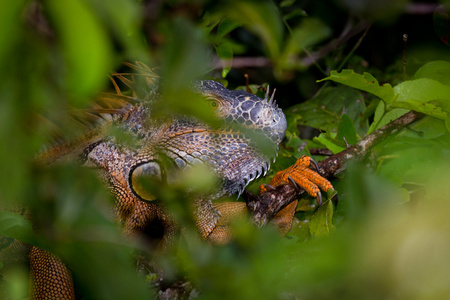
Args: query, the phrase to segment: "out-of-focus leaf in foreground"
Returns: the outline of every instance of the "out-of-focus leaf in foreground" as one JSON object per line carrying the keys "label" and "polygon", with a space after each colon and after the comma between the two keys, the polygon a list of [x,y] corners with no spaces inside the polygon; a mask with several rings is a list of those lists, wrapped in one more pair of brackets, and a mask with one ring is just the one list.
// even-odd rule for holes
{"label": "out-of-focus leaf in foreground", "polygon": [[270,1],[233,1],[232,4],[228,3],[221,8],[220,13],[236,22],[241,24],[260,38],[263,42],[266,48],[269,57],[276,61],[281,53],[281,48],[284,35],[281,18],[275,5]]}
{"label": "out-of-focus leaf in foreground", "polygon": [[28,1],[22,0],[16,1],[2,1],[0,4],[0,65],[2,64],[3,60],[7,59],[8,55],[10,55],[9,51],[11,51],[18,40],[19,31],[20,23],[20,17],[21,11],[24,7],[24,4]]}
{"label": "out-of-focus leaf in foreground", "polygon": [[69,90],[84,101],[88,100],[98,88],[106,83],[105,76],[110,70],[112,54],[112,45],[99,21],[91,9],[86,3],[74,0],[69,0],[64,2],[52,0],[45,1],[51,18],[54,22],[55,28],[58,32],[60,38],[66,61],[67,82]]}

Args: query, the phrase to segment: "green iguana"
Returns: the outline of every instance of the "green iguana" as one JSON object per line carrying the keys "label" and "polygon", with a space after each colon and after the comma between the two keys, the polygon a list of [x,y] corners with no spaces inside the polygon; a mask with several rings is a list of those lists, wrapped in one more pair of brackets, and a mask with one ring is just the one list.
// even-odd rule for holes
{"label": "green iguana", "polygon": [[[229,219],[246,213],[246,204],[241,202],[228,202],[216,204],[212,201],[226,195],[241,194],[250,181],[266,174],[280,142],[285,137],[286,119],[281,109],[276,105],[273,93],[270,99],[268,90],[265,99],[243,91],[228,90],[221,83],[207,80],[192,84],[192,90],[210,104],[221,122],[219,126],[213,127],[193,117],[180,115],[165,119],[153,119],[152,109],[160,97],[155,88],[149,88],[146,98],[123,95],[115,83],[117,94],[108,94],[103,98],[114,99],[115,107],[93,109],[92,113],[107,114],[111,116],[105,123],[115,124],[123,133],[134,137],[137,142],[133,145],[122,145],[114,138],[107,135],[103,124],[78,141],[52,148],[41,155],[40,159],[48,164],[71,158],[81,158],[84,165],[99,169],[101,175],[108,183],[116,199],[115,214],[127,234],[142,232],[152,235],[148,228],[158,226],[159,247],[165,248],[180,229],[164,207],[157,202],[141,181],[148,180],[170,182],[180,173],[197,164],[205,165],[220,181],[215,191],[207,195],[195,195],[192,202],[193,215],[199,234],[207,241],[218,244],[226,243],[232,235],[227,225]],[[30,249],[31,299],[74,299],[74,290],[70,272],[56,256],[36,247]],[[332,188],[331,184],[307,168],[310,162],[303,159],[292,168],[276,177],[273,185],[292,180],[304,187],[305,180],[300,173],[306,169],[307,176],[315,179],[324,190]],[[284,233],[289,230],[295,210],[295,203],[281,211],[277,217],[284,220]],[[261,153],[252,139],[253,134],[259,134],[273,149],[272,153]],[[146,65],[128,65],[140,72],[152,86],[156,76]],[[135,84],[121,74],[115,74],[116,78],[133,88]],[[310,193],[316,197],[320,192],[315,184],[308,183]],[[262,187],[263,192],[268,187]]]}

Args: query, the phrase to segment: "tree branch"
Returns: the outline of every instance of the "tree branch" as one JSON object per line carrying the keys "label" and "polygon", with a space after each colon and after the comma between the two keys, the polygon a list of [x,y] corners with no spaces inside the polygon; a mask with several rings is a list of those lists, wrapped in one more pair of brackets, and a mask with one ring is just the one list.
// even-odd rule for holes
{"label": "tree branch", "polygon": [[[335,175],[344,170],[349,161],[361,160],[368,155],[370,149],[390,135],[397,133],[409,125],[423,118],[423,114],[412,111],[368,135],[362,140],[353,146],[348,148],[341,152],[331,156],[320,162],[318,173],[324,177],[330,177]],[[282,185],[273,190],[258,196],[254,195],[247,191],[245,193],[247,205],[251,215],[252,221],[259,226],[262,226],[272,219],[274,215],[287,205],[296,199],[298,195],[304,192],[303,190],[298,191],[291,185]]]}

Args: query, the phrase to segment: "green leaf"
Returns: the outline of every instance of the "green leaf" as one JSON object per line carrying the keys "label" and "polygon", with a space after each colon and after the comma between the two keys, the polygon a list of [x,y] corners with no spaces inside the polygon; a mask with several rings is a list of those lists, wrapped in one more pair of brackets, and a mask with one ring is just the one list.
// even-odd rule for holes
{"label": "green leaf", "polygon": [[331,32],[330,28],[322,22],[317,19],[307,18],[301,22],[299,26],[295,27],[286,43],[280,61],[283,68],[288,69],[295,67],[295,61],[293,61],[296,57],[297,54],[303,51],[308,47],[317,43],[323,40],[329,36]]}
{"label": "green leaf", "polygon": [[120,44],[124,49],[127,59],[131,58],[145,62],[149,60],[149,51],[141,29],[143,25],[143,15],[144,13],[141,6],[132,1],[124,0],[111,0],[107,1],[99,0],[90,0],[86,2],[94,9],[96,14],[101,20],[104,28],[107,28],[121,44]]}
{"label": "green leaf", "polygon": [[67,65],[67,83],[70,90],[73,93],[81,100],[89,99],[92,94],[99,90],[101,86],[107,82],[107,74],[111,71],[112,45],[103,28],[87,4],[83,1],[71,0],[64,1],[54,0],[49,0],[45,2],[51,17],[55,23],[55,27],[60,37]]}
{"label": "green leaf", "polygon": [[24,216],[20,214],[7,211],[2,211],[0,214],[0,236],[4,236],[22,241],[31,244],[35,243],[33,230],[31,224]]}
{"label": "green leaf", "polygon": [[338,131],[336,139],[338,141],[343,141],[344,138],[349,145],[353,145],[357,143],[358,139],[355,128],[351,119],[345,114],[342,117],[341,122],[339,125]]}
{"label": "green leaf", "polygon": [[352,70],[344,70],[340,73],[336,71],[331,71],[330,76],[323,79],[316,81],[321,82],[325,80],[330,80],[355,88],[371,93],[380,98],[387,103],[391,103],[394,99],[395,95],[394,91],[391,85],[387,83],[380,86],[377,80],[370,74],[365,72],[361,75],[356,73]]}
{"label": "green leaf", "polygon": [[[161,77],[164,78],[163,86],[164,92],[170,93],[175,89],[180,89],[187,86],[192,80],[200,77],[209,69],[208,60],[206,59],[210,54],[206,46],[206,39],[203,31],[198,28],[190,21],[181,17],[176,17],[169,25],[165,32],[168,38],[162,50],[163,63],[162,61]],[[177,105],[181,102],[177,100]]]}
{"label": "green leaf", "polygon": [[15,1],[0,1],[0,66],[3,59],[8,59],[8,53],[13,47],[19,35],[18,34],[20,26],[19,25],[22,18],[23,8],[27,1],[23,0],[19,0]]}
{"label": "green leaf", "polygon": [[[296,218],[294,218],[291,229],[287,235],[285,236],[289,238],[294,237],[300,241],[303,241],[310,237],[310,224],[309,220],[299,220]],[[311,204],[309,207],[311,208]]]}
{"label": "green leaf", "polygon": [[419,145],[425,141],[422,139],[435,139],[443,135],[447,132],[444,121],[436,118],[426,117],[422,119],[407,127],[411,130],[406,130],[399,134],[399,138],[405,136],[420,139],[416,141]]}
{"label": "green leaf", "polygon": [[208,13],[205,13],[205,14],[202,19],[201,25],[204,30],[206,34],[210,34],[211,31],[220,23],[220,19],[215,17]]}
{"label": "green leaf", "polygon": [[427,103],[433,100],[446,101],[444,102],[450,103],[450,86],[445,85],[436,80],[425,78],[421,78],[416,80],[406,81],[394,87],[394,90],[397,96],[396,101],[391,105],[394,107],[406,108],[427,114],[428,115],[440,118],[445,119],[447,115],[441,108],[432,103]]}
{"label": "green leaf", "polygon": [[286,113],[287,127],[286,131],[291,133],[294,135],[299,136],[300,134],[297,125],[300,121],[302,117],[301,115],[292,113],[288,113],[287,115]]}
{"label": "green leaf", "polygon": [[283,25],[277,8],[272,1],[263,1],[259,2],[247,1],[237,1],[230,5],[223,6],[220,12],[226,19],[231,18],[234,22],[239,23],[255,34],[262,40],[266,47],[269,55],[272,59],[278,59],[283,38]]}
{"label": "green leaf", "polygon": [[400,102],[398,102],[394,105],[397,107],[406,108],[404,109],[412,110],[426,114],[437,118],[444,119],[447,117],[447,113],[445,112],[439,107],[431,103],[422,103],[418,101],[412,100],[407,100]]}
{"label": "green leaf", "polygon": [[[372,212],[378,210],[384,212],[401,203],[409,201],[409,194],[404,188],[400,187],[400,183],[396,183],[379,174],[374,174],[372,170],[368,168],[360,162],[350,164],[346,171],[346,179],[343,185],[343,192],[351,202],[344,203],[348,209],[347,216],[349,220],[356,219],[358,224]],[[412,164],[410,159],[409,164]]]}
{"label": "green leaf", "polygon": [[318,137],[314,137],[313,141],[319,142],[325,146],[331,151],[335,154],[345,150],[345,147],[341,146],[342,145],[337,144],[335,140],[328,137],[325,134],[321,133]]}
{"label": "green leaf", "polygon": [[223,38],[224,36],[240,26],[240,23],[228,19],[224,19],[219,25],[217,29],[217,35],[219,38]]}
{"label": "green leaf", "polygon": [[[288,150],[290,155],[296,158],[298,158],[303,155],[307,155],[309,156],[311,155],[307,148],[305,146],[310,144],[304,141],[297,135],[291,133],[287,131],[286,134],[286,140],[287,140],[285,144],[287,152]],[[296,162],[294,161],[293,160],[292,164]]]}
{"label": "green leaf", "polygon": [[[222,60],[231,60],[233,57],[233,51],[232,46],[228,43],[224,43],[220,45],[215,47],[218,57]],[[231,69],[231,65],[229,66],[227,66],[223,67],[222,72],[222,77],[225,78],[228,73]]]}
{"label": "green leaf", "polygon": [[287,21],[288,20],[298,17],[307,17],[308,15],[305,10],[298,8],[300,9],[296,9],[287,14],[283,16],[283,20]]}
{"label": "green leaf", "polygon": [[398,95],[396,101],[404,101],[412,99],[420,103],[424,103],[433,100],[446,100],[450,101],[450,87],[443,84],[435,80],[426,78],[415,79],[417,80],[406,81],[401,83],[394,87],[394,92]]}
{"label": "green leaf", "polygon": [[416,72],[414,76],[416,79],[423,78],[433,79],[445,85],[450,86],[450,62],[444,61],[433,61],[424,65]]}
{"label": "green leaf", "polygon": [[334,225],[332,224],[333,212],[334,210],[332,201],[327,200],[316,212],[311,219],[310,232],[312,236],[322,236],[327,235],[334,229]]}
{"label": "green leaf", "polygon": [[285,111],[288,120],[297,121],[294,125],[298,124],[315,128],[328,132],[336,132],[336,129],[341,121],[341,117],[344,113],[350,118],[355,127],[357,134],[363,136],[366,134],[368,126],[367,121],[361,122],[361,116],[365,110],[365,105],[363,97],[359,91],[345,86],[329,87],[322,90],[322,92],[312,99],[300,104],[293,106]]}
{"label": "green leaf", "polygon": [[280,7],[288,7],[294,4],[296,0],[283,0],[282,2],[281,0]]}
{"label": "green leaf", "polygon": [[400,117],[409,111],[409,110],[401,108],[392,109],[387,112],[386,111],[384,102],[380,101],[376,109],[374,116],[374,120],[370,126],[368,131],[368,135],[369,134],[385,125],[394,120]]}

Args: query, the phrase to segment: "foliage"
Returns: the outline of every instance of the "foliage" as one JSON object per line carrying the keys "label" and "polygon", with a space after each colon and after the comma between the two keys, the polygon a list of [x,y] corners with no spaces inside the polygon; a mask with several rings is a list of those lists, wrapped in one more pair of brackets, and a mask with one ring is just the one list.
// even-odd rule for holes
{"label": "foliage", "polygon": [[[432,16],[407,14],[406,1],[217,1],[72,0],[16,1],[0,1],[0,140],[0,173],[0,234],[36,245],[59,255],[72,270],[81,293],[88,298],[147,299],[153,297],[146,284],[154,277],[136,272],[132,261],[135,253],[150,255],[164,271],[165,278],[176,282],[182,278],[192,281],[200,293],[200,298],[287,298],[446,298],[450,296],[448,203],[450,172],[450,86],[449,77],[450,51],[442,41],[450,33],[442,14],[435,15],[436,36]],[[208,76],[222,81],[232,88],[243,88],[246,73],[260,94],[263,83],[277,88],[278,103],[284,108],[289,123],[285,141],[269,175],[290,165],[300,156],[322,147],[337,153],[410,110],[424,113],[426,117],[375,146],[365,162],[355,162],[333,180],[339,199],[337,209],[328,200],[320,209],[311,198],[300,199],[293,228],[287,237],[281,237],[269,227],[257,230],[242,220],[233,225],[236,239],[224,247],[214,247],[205,243],[189,230],[169,255],[154,254],[137,241],[125,239],[111,217],[112,200],[92,170],[69,164],[50,169],[35,163],[36,154],[54,139],[70,139],[80,134],[71,117],[73,111],[85,108],[95,95],[109,87],[107,75],[114,70],[123,70],[123,61],[142,61],[157,68],[165,101],[164,113],[189,113],[205,119],[209,117],[183,97],[190,81]],[[21,268],[2,269],[0,298],[21,299],[26,297],[27,275]],[[173,210],[186,208],[176,201],[185,187],[163,191]],[[392,33],[407,29],[410,40],[406,53],[406,72],[403,72],[401,36]],[[31,220],[15,212],[27,206]],[[270,181],[266,178],[255,181],[248,189],[255,190],[260,183]]]}

